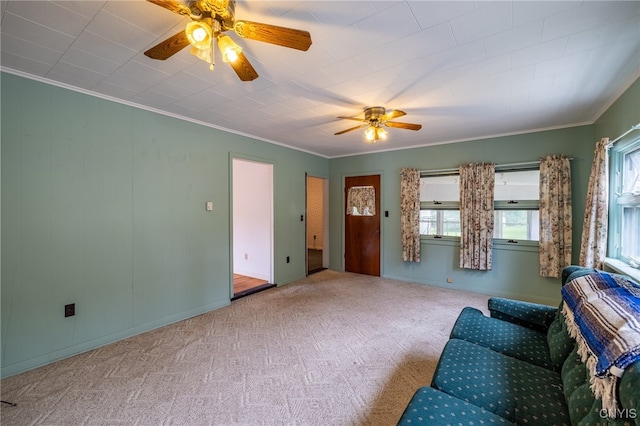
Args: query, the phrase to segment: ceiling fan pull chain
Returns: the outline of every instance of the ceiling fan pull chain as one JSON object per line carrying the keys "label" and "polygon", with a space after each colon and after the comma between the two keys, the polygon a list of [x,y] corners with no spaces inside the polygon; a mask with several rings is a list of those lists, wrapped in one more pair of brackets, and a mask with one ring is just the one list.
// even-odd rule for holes
{"label": "ceiling fan pull chain", "polygon": [[216,50],[213,42],[217,38],[215,37],[211,37],[211,65],[209,65],[209,70],[212,71],[213,71],[213,67],[216,63]]}

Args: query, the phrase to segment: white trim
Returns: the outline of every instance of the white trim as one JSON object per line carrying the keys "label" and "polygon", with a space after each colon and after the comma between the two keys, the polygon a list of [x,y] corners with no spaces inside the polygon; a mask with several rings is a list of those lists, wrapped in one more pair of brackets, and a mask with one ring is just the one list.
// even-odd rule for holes
{"label": "white trim", "polygon": [[640,284],[640,269],[636,269],[622,261],[614,258],[610,258],[606,257],[604,262],[605,266],[605,270],[609,270],[616,273],[627,275],[633,279]]}
{"label": "white trim", "polygon": [[640,69],[638,69],[625,83],[615,95],[606,103],[603,106],[596,114],[592,120],[592,124],[599,120],[604,113],[605,113],[640,77]]}

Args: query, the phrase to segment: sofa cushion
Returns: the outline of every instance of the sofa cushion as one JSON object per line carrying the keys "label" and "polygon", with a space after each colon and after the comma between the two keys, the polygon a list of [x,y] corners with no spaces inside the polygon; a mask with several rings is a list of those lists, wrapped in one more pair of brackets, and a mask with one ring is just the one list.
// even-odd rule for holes
{"label": "sofa cushion", "polygon": [[543,368],[460,339],[451,339],[445,346],[432,380],[432,386],[449,394],[483,408],[518,424],[551,424],[556,425],[569,424],[570,420],[562,391],[562,384],[560,374],[551,370]]}
{"label": "sofa cushion", "polygon": [[595,398],[589,384],[589,375],[586,365],[580,359],[576,347],[571,353],[563,365],[561,375],[563,383],[563,388],[572,424],[591,425],[589,424],[623,425],[636,424],[640,418],[640,387],[638,383],[640,379],[640,363],[634,363],[626,370],[620,381],[618,389],[620,408],[615,414],[617,419],[608,419],[608,414],[602,407],[602,401]]}
{"label": "sofa cushion", "polygon": [[498,319],[485,316],[480,310],[470,307],[466,307],[462,311],[453,327],[450,337],[468,341],[536,365],[547,368],[555,368],[559,370],[561,363],[555,365],[550,358],[547,343],[547,336],[543,333],[515,324]]}
{"label": "sofa cushion", "polygon": [[586,365],[582,363],[578,354],[576,347],[570,354],[563,365],[561,374],[563,385],[563,390],[568,407],[570,417],[573,424],[577,424],[583,418],[588,415],[595,401],[595,398],[589,387],[589,377]]}
{"label": "sofa cushion", "polygon": [[626,408],[621,415],[622,418],[635,419],[636,424],[640,424],[640,362],[636,361],[635,363],[626,368],[624,373],[619,382],[618,392],[619,396],[619,402],[622,407]]}
{"label": "sofa cushion", "polygon": [[569,335],[564,317],[560,308],[558,311],[556,318],[551,324],[547,333],[547,344],[549,352],[549,357],[554,369],[559,371],[567,358],[576,345],[576,342]]}
{"label": "sofa cushion", "polygon": [[397,425],[427,425],[431,426],[448,425],[511,425],[512,423],[501,417],[475,405],[454,397],[430,387],[423,387],[418,389],[410,401]]}

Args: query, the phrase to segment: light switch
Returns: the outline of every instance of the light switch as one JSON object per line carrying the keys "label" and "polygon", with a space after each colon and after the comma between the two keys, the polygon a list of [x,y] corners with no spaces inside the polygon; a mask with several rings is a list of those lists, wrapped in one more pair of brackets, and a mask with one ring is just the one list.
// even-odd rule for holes
{"label": "light switch", "polygon": [[211,201],[207,201],[206,204],[206,210],[208,211],[212,211],[213,209],[213,202]]}

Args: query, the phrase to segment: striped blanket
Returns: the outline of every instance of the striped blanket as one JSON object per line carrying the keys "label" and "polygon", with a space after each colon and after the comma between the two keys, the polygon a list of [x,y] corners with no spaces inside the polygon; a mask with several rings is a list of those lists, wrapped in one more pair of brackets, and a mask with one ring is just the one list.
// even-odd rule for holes
{"label": "striped blanket", "polygon": [[590,383],[595,396],[602,399],[603,409],[607,409],[609,413],[614,413],[617,407],[616,394],[616,383],[618,378],[622,376],[625,368],[640,358],[640,285],[622,276],[598,271],[569,281],[561,290],[564,305],[563,309],[569,333],[577,341],[579,354],[588,367],[591,374]]}

